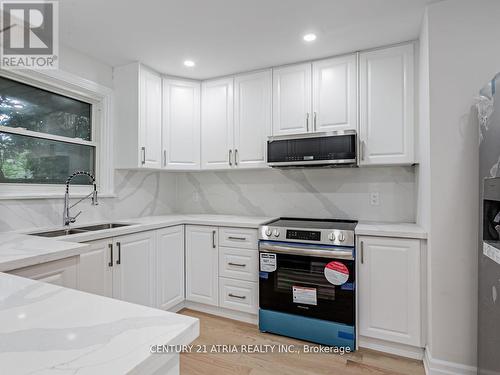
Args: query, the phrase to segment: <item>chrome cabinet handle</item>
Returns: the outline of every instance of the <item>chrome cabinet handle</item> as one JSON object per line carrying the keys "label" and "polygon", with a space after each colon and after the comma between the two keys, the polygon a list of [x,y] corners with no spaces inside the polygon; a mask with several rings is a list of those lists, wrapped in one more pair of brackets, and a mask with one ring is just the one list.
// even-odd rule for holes
{"label": "chrome cabinet handle", "polygon": [[365,158],[365,142],[364,139],[361,143],[361,160],[363,160],[364,162]]}
{"label": "chrome cabinet handle", "polygon": [[119,242],[117,242],[118,252],[118,258],[116,262],[117,265],[121,264],[121,243]]}
{"label": "chrome cabinet handle", "polygon": [[141,164],[144,165],[145,163],[146,155],[146,151],[145,147],[141,147]]}
{"label": "chrome cabinet handle", "polygon": [[306,115],[306,130],[309,131],[309,112],[307,112]]}
{"label": "chrome cabinet handle", "polygon": [[313,131],[316,131],[317,129],[317,112],[314,112],[313,117]]}
{"label": "chrome cabinet handle", "polygon": [[246,267],[246,264],[242,264],[238,263],[229,262],[228,265],[240,267]]}
{"label": "chrome cabinet handle", "polygon": [[165,148],[163,151],[163,158],[164,162],[163,165],[166,166],[167,166],[167,151]]}
{"label": "chrome cabinet handle", "polygon": [[229,236],[228,239],[233,240],[238,240],[245,241],[246,239],[245,237],[241,237]]}
{"label": "chrome cabinet handle", "polygon": [[362,241],[360,242],[361,248],[361,264],[364,264],[364,242]]}
{"label": "chrome cabinet handle", "polygon": [[246,296],[241,296],[230,293],[227,295],[230,297],[241,299],[246,299]]}
{"label": "chrome cabinet handle", "polygon": [[229,162],[229,166],[232,166],[232,160],[231,162],[232,156],[232,151],[230,148],[229,153],[229,158],[228,156]]}
{"label": "chrome cabinet handle", "polygon": [[217,231],[213,230],[212,235],[212,247],[215,248],[216,248],[216,232]]}
{"label": "chrome cabinet handle", "polygon": [[236,167],[238,164],[238,149],[235,149],[234,153],[235,151],[235,155],[234,160]]}
{"label": "chrome cabinet handle", "polygon": [[108,264],[109,267],[113,267],[113,244],[111,243],[107,245],[110,250],[110,260]]}

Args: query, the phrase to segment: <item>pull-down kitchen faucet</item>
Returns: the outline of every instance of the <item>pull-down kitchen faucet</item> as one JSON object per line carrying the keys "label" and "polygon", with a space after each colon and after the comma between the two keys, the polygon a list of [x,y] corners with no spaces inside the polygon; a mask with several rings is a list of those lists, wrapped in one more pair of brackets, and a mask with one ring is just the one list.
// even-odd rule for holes
{"label": "pull-down kitchen faucet", "polygon": [[[98,205],[97,195],[97,191],[95,177],[91,173],[84,171],[77,171],[67,178],[66,183],[66,187],[64,199],[63,221],[63,225],[67,227],[71,224],[75,222],[77,217],[81,214],[82,211],[79,212],[73,217],[70,216],[70,209],[75,206],[86,198],[91,197],[91,205]],[[89,194],[79,200],[75,204],[70,205],[69,200],[69,186],[72,179],[79,175],[85,175],[89,177],[92,181],[93,185],[93,191]]]}

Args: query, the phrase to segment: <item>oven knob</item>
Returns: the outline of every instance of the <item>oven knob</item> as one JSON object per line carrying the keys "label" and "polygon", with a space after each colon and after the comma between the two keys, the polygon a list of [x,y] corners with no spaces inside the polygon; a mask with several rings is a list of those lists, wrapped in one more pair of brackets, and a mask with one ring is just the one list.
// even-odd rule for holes
{"label": "oven knob", "polygon": [[269,237],[270,236],[272,235],[272,230],[268,228],[267,230],[266,228],[265,235]]}
{"label": "oven knob", "polygon": [[333,232],[328,235],[328,239],[331,241],[335,241],[335,235]]}
{"label": "oven knob", "polygon": [[340,242],[344,242],[345,241],[345,237],[344,233],[341,232],[338,237],[338,239]]}
{"label": "oven knob", "polygon": [[274,235],[275,237],[279,237],[280,235],[280,234],[279,230],[275,229],[277,230],[274,230]]}

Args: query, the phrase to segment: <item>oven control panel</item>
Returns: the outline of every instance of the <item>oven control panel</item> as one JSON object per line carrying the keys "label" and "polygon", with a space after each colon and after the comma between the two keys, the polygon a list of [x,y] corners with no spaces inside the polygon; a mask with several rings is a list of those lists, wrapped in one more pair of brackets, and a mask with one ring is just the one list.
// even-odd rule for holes
{"label": "oven control panel", "polygon": [[315,241],[321,241],[321,232],[319,231],[299,230],[291,229],[287,229],[286,232],[286,239],[300,240]]}
{"label": "oven control panel", "polygon": [[261,240],[282,241],[328,245],[349,246],[355,246],[354,235],[354,231],[346,230],[325,229],[309,230],[296,228],[274,227],[271,225],[265,225],[260,227],[259,234],[259,239]]}

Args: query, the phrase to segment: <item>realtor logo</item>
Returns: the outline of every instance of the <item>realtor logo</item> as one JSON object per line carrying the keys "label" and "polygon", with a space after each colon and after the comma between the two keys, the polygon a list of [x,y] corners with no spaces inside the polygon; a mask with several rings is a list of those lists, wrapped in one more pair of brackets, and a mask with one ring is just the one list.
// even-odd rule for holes
{"label": "realtor logo", "polygon": [[58,69],[58,2],[38,0],[26,1],[0,1],[1,26],[0,31],[1,46],[0,51],[0,67],[4,69]]}

